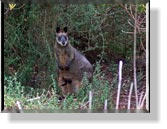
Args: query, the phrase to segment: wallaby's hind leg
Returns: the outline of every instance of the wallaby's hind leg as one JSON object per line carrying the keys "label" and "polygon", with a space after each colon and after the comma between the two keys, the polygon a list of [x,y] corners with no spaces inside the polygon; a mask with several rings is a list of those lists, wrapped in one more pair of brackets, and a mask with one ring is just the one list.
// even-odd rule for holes
{"label": "wallaby's hind leg", "polygon": [[58,84],[59,87],[61,88],[63,96],[65,96],[69,94],[76,93],[78,92],[81,86],[81,81],[77,80],[79,79],[74,78],[73,79],[71,74],[70,76],[70,74],[65,72],[59,71]]}
{"label": "wallaby's hind leg", "polygon": [[65,81],[64,81],[62,76],[59,76],[58,79],[58,87],[61,88],[62,94],[66,94],[67,92],[66,86],[67,88],[66,84],[67,85]]}
{"label": "wallaby's hind leg", "polygon": [[72,79],[66,78],[64,76],[60,76],[58,82],[58,84],[62,91],[63,96],[65,96],[69,94],[73,93],[73,88],[71,84],[72,84]]}

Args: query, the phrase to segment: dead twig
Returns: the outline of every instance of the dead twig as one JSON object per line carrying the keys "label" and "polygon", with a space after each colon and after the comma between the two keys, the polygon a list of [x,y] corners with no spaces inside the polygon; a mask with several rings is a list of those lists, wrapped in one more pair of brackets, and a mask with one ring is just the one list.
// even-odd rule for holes
{"label": "dead twig", "polygon": [[81,105],[80,109],[81,108],[82,109],[86,107],[89,103],[89,102],[88,100],[85,104]]}
{"label": "dead twig", "polygon": [[139,105],[140,105],[142,101],[143,95],[144,92],[142,91],[140,95],[139,101]]}
{"label": "dead twig", "polygon": [[140,105],[139,106],[141,110],[143,108],[144,102],[146,98],[146,92],[142,100]]}
{"label": "dead twig", "polygon": [[104,103],[104,110],[107,110],[107,98]]}
{"label": "dead twig", "polygon": [[23,110],[21,103],[22,102],[16,101],[16,104],[20,112],[20,113],[24,113]]}
{"label": "dead twig", "polygon": [[122,68],[123,62],[121,61],[119,61],[119,75],[118,73],[119,77],[118,75],[119,79],[118,85],[117,96],[116,104],[116,108],[117,110],[119,106],[120,92],[121,88],[122,74]]}
{"label": "dead twig", "polygon": [[134,32],[127,32],[123,30],[122,31],[121,29],[122,33],[130,34],[134,34]]}
{"label": "dead twig", "polygon": [[28,99],[27,102],[29,102],[40,99],[40,97],[35,97],[37,98]]}
{"label": "dead twig", "polygon": [[133,83],[131,83],[130,88],[128,99],[128,110],[130,110],[131,101],[131,97],[133,88]]}
{"label": "dead twig", "polygon": [[137,23],[137,18],[136,20],[137,16],[137,8],[136,6],[135,13],[135,20],[134,33],[134,48],[133,52],[134,50],[133,57],[133,67],[134,71],[133,69],[134,84],[135,91],[136,103],[136,107],[138,110],[138,97],[137,92],[138,94],[137,89],[137,84],[136,71],[136,37],[137,39],[136,31],[137,27],[136,29]]}
{"label": "dead twig", "polygon": [[89,108],[91,111],[92,107],[92,98],[93,94],[92,96],[92,91],[89,91]]}

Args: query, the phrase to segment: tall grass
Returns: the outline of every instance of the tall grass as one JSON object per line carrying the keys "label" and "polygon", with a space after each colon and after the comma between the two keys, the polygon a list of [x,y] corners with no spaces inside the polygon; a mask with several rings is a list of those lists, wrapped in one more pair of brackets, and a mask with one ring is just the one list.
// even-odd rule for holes
{"label": "tall grass", "polygon": [[18,77],[16,73],[14,76],[5,76],[5,105],[5,109],[9,110],[14,109],[18,110],[17,103],[18,100],[21,104],[23,108],[23,110],[45,110],[49,111],[58,110],[80,110],[80,111],[89,109],[88,103],[89,99],[89,91],[92,91],[93,95],[92,102],[92,109],[97,110],[97,109],[102,110],[103,110],[105,100],[108,99],[109,103],[108,105],[108,109],[112,109],[112,103],[111,92],[112,88],[108,81],[106,80],[105,79],[100,69],[100,65],[101,64],[97,63],[95,69],[93,78],[92,82],[89,82],[86,77],[85,75],[82,82],[82,87],[77,94],[72,94],[65,97],[66,98],[62,100],[58,99],[60,98],[60,92],[61,92],[56,83],[55,79],[53,79],[53,75],[51,75],[52,80],[52,84],[50,89],[48,91],[44,89],[38,88],[34,90],[34,89],[30,87],[24,86],[18,81]]}
{"label": "tall grass", "polygon": [[[91,91],[93,96],[91,108],[94,109],[103,109],[105,101],[107,100],[107,109],[112,109],[114,104],[112,96],[117,85],[117,63],[120,59],[124,61],[126,69],[123,72],[123,76],[128,75],[127,80],[129,81],[131,77],[130,77],[132,61],[133,48],[132,41],[133,36],[123,32],[133,32],[133,27],[127,23],[133,23],[133,19],[131,19],[125,10],[119,5],[90,5],[54,5],[44,4],[38,5],[33,3],[24,5],[24,6],[20,3],[17,8],[7,12],[4,17],[4,41],[4,65],[5,79],[4,77],[5,85],[5,108],[10,109],[17,108],[16,102],[19,101],[24,109],[78,109],[83,110],[88,109],[89,101],[89,91]],[[56,61],[54,57],[55,30],[56,26],[68,26],[70,43],[78,50],[82,52],[95,67],[93,79],[91,83],[84,76],[81,89],[77,94],[68,96],[63,100],[59,100],[61,92],[57,85],[56,79],[57,77],[57,70]],[[141,44],[145,47],[145,33],[141,32],[140,36],[137,40],[137,54],[144,55],[140,49]],[[145,67],[145,64],[138,67],[138,62],[137,67],[142,76],[140,82],[144,81],[143,77],[145,74],[145,69],[143,71],[143,66]],[[139,13],[141,19],[145,14],[141,5]],[[107,71],[111,72],[111,79],[106,74],[103,66],[106,66]],[[137,60],[145,61],[144,56],[139,56]],[[130,85],[128,82],[128,84],[122,83],[126,87]],[[5,9],[8,9],[8,4],[5,4]],[[145,26],[144,22],[141,24],[143,29]],[[127,6],[126,10],[130,10],[129,6]],[[139,75],[137,75],[137,81],[139,81]],[[140,83],[138,84],[141,86],[144,84]],[[143,41],[140,43],[139,39]],[[102,63],[95,63],[99,61]]]}

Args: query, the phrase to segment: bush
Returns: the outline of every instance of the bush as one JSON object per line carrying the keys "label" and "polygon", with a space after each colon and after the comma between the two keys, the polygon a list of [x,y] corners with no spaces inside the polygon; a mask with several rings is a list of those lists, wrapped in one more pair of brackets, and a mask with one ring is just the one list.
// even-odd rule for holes
{"label": "bush", "polygon": [[[123,60],[125,63],[125,67],[124,76],[128,78],[133,78],[132,74],[133,36],[122,32],[133,32],[133,27],[129,23],[134,23],[134,21],[120,5],[107,4],[99,5],[92,4],[74,5],[58,5],[46,3],[40,4],[31,3],[23,5],[18,1],[17,8],[7,12],[4,17],[4,51],[5,95],[5,101],[6,108],[14,106],[17,100],[21,101],[25,109],[44,109],[48,108],[59,109],[81,109],[81,107],[87,109],[87,105],[83,106],[88,102],[88,93],[91,89],[93,93],[93,109],[102,109],[106,98],[109,102],[108,108],[112,108],[113,103],[112,100],[112,90],[116,83],[116,79],[115,74],[117,74],[117,70],[116,68],[119,60]],[[70,42],[76,49],[82,52],[95,67],[94,77],[92,83],[89,83],[84,77],[83,82],[83,88],[80,90],[76,101],[74,95],[69,96],[60,104],[58,99],[59,97],[60,90],[57,86],[56,77],[57,79],[57,68],[54,56],[55,30],[56,26],[65,27],[63,26],[68,26]],[[142,32],[137,35],[137,52],[138,56],[137,61],[145,62],[145,54],[143,48],[145,48],[145,32]],[[143,19],[145,15],[145,6],[141,4],[138,8],[138,15]],[[145,63],[136,63],[141,75],[145,75]],[[28,99],[40,96],[40,101],[36,100],[29,103],[27,101]],[[112,73],[111,80],[106,79],[108,71]],[[7,2],[5,5],[5,10],[9,9]],[[145,28],[145,23],[141,24],[142,28]],[[127,4],[127,8],[129,11],[129,7]],[[131,11],[135,11],[133,7]],[[142,77],[141,81],[143,81]]]}
{"label": "bush", "polygon": [[[96,68],[93,79],[91,83],[87,80],[86,76],[85,75],[82,83],[82,87],[78,93],[79,94],[73,94],[68,96],[62,101],[59,100],[59,89],[54,79],[53,80],[52,84],[52,88],[48,91],[40,89],[34,89],[30,87],[26,87],[21,84],[18,80],[17,74],[13,76],[5,76],[5,109],[11,109],[18,106],[16,104],[17,101],[21,102],[22,106],[25,111],[41,110],[50,112],[54,110],[61,110],[59,109],[68,110],[86,110],[88,109],[88,105],[89,91],[93,91],[93,100],[92,109],[103,109],[105,99],[108,99],[110,103],[109,108],[109,109],[112,108],[112,102],[110,102],[111,96],[111,91],[112,87],[107,80],[104,79],[104,75],[101,72],[99,63],[97,63]],[[34,99],[38,97],[40,98],[36,99]]]}

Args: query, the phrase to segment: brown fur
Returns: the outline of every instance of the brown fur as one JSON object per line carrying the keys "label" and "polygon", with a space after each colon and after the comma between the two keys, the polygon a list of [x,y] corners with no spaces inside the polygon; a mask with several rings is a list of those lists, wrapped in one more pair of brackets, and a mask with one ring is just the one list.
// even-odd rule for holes
{"label": "brown fur", "polygon": [[[55,44],[55,52],[56,60],[58,64],[59,68],[58,73],[58,85],[61,89],[62,90],[62,94],[65,95],[78,92],[81,86],[82,76],[83,78],[83,73],[86,72],[87,74],[88,79],[91,80],[93,73],[93,68],[92,66],[87,59],[74,48],[73,48],[69,42],[68,43],[66,46],[61,46],[60,44],[56,43]],[[60,32],[64,35],[66,34],[64,33]],[[57,34],[60,35],[60,33]]]}
{"label": "brown fur", "polygon": [[58,81],[58,86],[61,88],[63,95],[71,94],[77,92],[81,86],[81,82],[73,75],[71,74],[66,70],[59,70]]}

